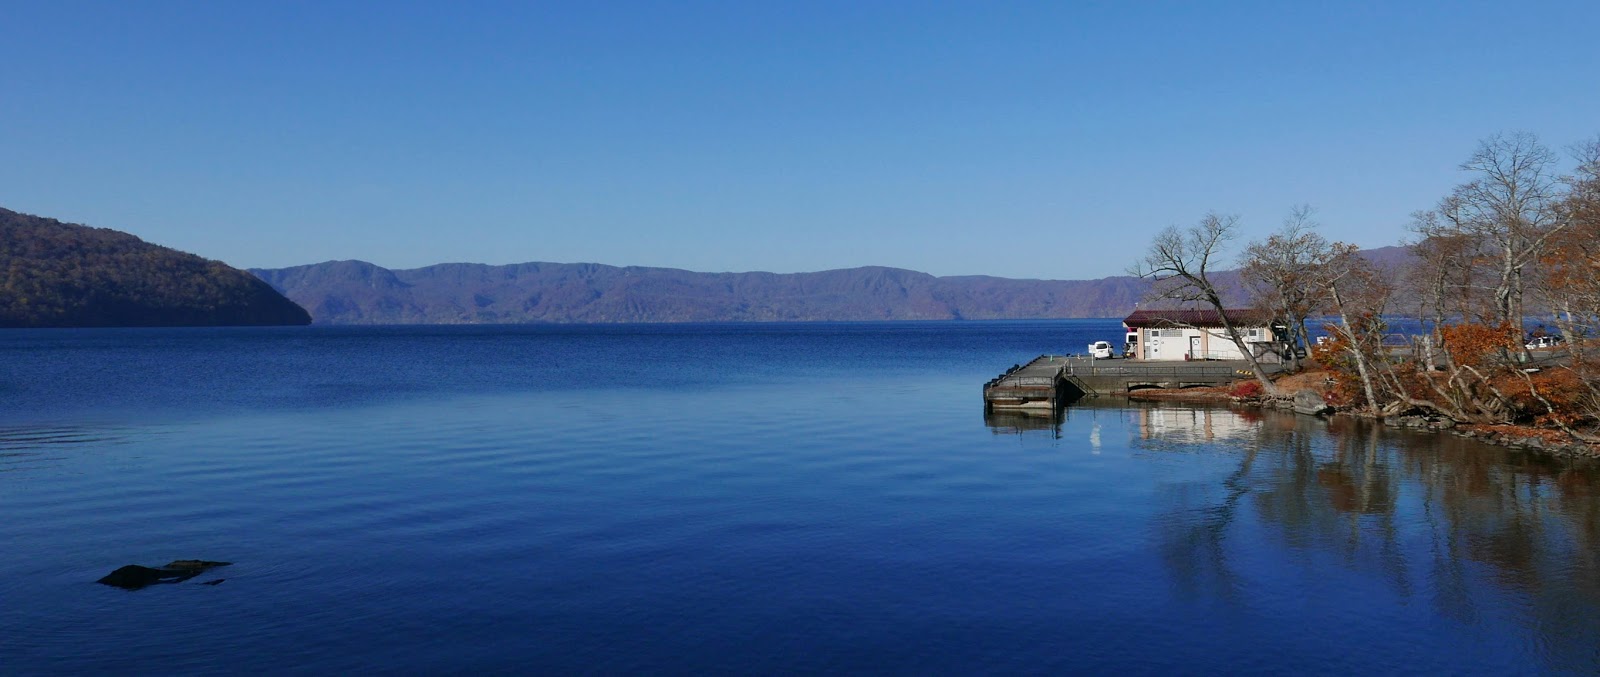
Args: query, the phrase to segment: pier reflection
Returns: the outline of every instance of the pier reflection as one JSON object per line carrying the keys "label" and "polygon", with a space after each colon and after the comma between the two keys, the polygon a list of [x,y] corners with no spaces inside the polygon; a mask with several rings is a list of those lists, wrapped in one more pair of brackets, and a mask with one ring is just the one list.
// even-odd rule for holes
{"label": "pier reflection", "polygon": [[1026,433],[1042,433],[1049,434],[1057,439],[1061,438],[1061,426],[1064,419],[1064,412],[1059,408],[1053,409],[1010,409],[988,410],[984,411],[984,422],[995,435],[1020,435]]}
{"label": "pier reflection", "polygon": [[[1600,530],[1600,468],[1593,462],[1556,459],[1487,445],[1457,436],[1396,431],[1355,419],[1325,420],[1274,412],[1242,412],[1217,409],[1157,409],[1135,412],[1136,448],[1157,451],[1228,447],[1234,455],[1221,477],[1186,479],[1162,493],[1155,535],[1172,584],[1183,594],[1244,604],[1243,589],[1263,583],[1249,580],[1242,563],[1259,554],[1248,548],[1264,539],[1281,543],[1289,555],[1275,564],[1289,577],[1306,576],[1332,560],[1357,573],[1360,583],[1432,606],[1438,614],[1472,626],[1488,616],[1525,615],[1552,668],[1583,671],[1595,664],[1594,639],[1600,632]],[[1321,589],[1313,582],[1306,594],[1359,594],[1359,590]]]}

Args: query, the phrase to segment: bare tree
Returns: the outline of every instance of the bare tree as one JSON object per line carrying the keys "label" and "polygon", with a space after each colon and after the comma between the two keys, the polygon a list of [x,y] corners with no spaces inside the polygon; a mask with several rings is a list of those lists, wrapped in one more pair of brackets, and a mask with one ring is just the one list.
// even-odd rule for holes
{"label": "bare tree", "polygon": [[[1556,323],[1569,338],[1593,338],[1600,329],[1600,137],[1573,148],[1578,165],[1574,175],[1567,178],[1568,192],[1562,202],[1563,218],[1568,227],[1553,237],[1541,260],[1542,274],[1538,280],[1541,299],[1552,312]],[[1590,348],[1586,345],[1573,345],[1574,354]]]}
{"label": "bare tree", "polygon": [[1568,393],[1550,393],[1525,372],[1519,372],[1530,392],[1545,408],[1551,421],[1574,438],[1590,442],[1600,442],[1600,436],[1579,432],[1569,422],[1600,423],[1600,351],[1596,335],[1600,328],[1600,136],[1572,149],[1578,165],[1574,175],[1567,178],[1567,192],[1561,203],[1566,228],[1550,239],[1542,256],[1535,287],[1539,298],[1552,314],[1552,320],[1567,338],[1566,359],[1551,368],[1566,371],[1573,377]]}
{"label": "bare tree", "polygon": [[1246,359],[1256,379],[1261,383],[1266,394],[1277,397],[1279,390],[1267,376],[1259,361],[1227,313],[1222,294],[1211,278],[1214,268],[1220,261],[1227,242],[1234,238],[1239,217],[1211,212],[1190,228],[1172,226],[1162,231],[1152,242],[1144,258],[1130,269],[1129,274],[1155,282],[1149,298],[1188,304],[1200,304],[1215,310],[1223,326],[1225,335]]}
{"label": "bare tree", "polygon": [[1383,317],[1392,288],[1371,263],[1359,255],[1357,246],[1343,243],[1331,243],[1321,250],[1315,263],[1328,305],[1340,321],[1333,329],[1346,353],[1355,366],[1369,412],[1381,417],[1384,403],[1375,384],[1375,361],[1383,359]]}
{"label": "bare tree", "polygon": [[1425,237],[1461,238],[1473,250],[1470,258],[1458,260],[1457,264],[1482,264],[1485,268],[1494,321],[1522,330],[1524,310],[1524,280],[1527,268],[1536,260],[1549,238],[1567,226],[1559,202],[1561,195],[1559,179],[1553,172],[1557,156],[1529,133],[1498,134],[1483,141],[1461,168],[1476,177],[1456,187],[1434,212],[1424,214],[1418,222],[1427,227],[1418,231]]}
{"label": "bare tree", "polygon": [[1482,260],[1481,243],[1476,239],[1456,231],[1441,218],[1437,211],[1414,212],[1410,230],[1419,237],[1408,244],[1416,260],[1405,276],[1417,318],[1433,327],[1443,326],[1450,318],[1472,318],[1485,323],[1494,323],[1495,314],[1484,301],[1493,287],[1483,282],[1482,270],[1473,263]]}
{"label": "bare tree", "polygon": [[1308,317],[1320,309],[1328,291],[1323,279],[1322,264],[1334,257],[1329,242],[1315,231],[1314,211],[1308,204],[1294,207],[1280,230],[1263,241],[1250,243],[1245,249],[1241,261],[1241,276],[1251,290],[1256,304],[1290,329],[1286,347],[1291,370],[1299,371],[1301,366],[1296,344],[1309,347],[1310,343],[1306,323]]}

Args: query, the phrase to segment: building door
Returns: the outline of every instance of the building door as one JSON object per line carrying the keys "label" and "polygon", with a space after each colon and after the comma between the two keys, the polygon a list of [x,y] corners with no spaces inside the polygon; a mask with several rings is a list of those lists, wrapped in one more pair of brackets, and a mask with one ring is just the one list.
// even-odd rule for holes
{"label": "building door", "polygon": [[1191,360],[1199,360],[1204,358],[1201,352],[1201,337],[1197,336],[1191,336],[1190,339],[1189,355]]}

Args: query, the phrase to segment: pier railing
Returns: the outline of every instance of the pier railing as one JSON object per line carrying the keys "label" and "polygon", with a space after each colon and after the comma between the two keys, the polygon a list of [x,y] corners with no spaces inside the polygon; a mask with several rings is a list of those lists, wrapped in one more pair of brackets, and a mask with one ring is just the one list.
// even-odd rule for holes
{"label": "pier railing", "polygon": [[1090,366],[1068,365],[1065,369],[1067,374],[1078,376],[1132,376],[1136,377],[1177,376],[1218,376],[1235,377],[1249,374],[1247,369],[1243,375],[1235,367],[1194,365],[1190,363],[1182,365],[1170,365],[1104,366],[1096,365]]}
{"label": "pier railing", "polygon": [[1042,355],[1023,365],[1015,365],[1010,369],[985,384],[985,391],[994,388],[1054,388],[1064,368],[1065,356]]}
{"label": "pier railing", "polygon": [[1055,375],[1045,377],[1035,376],[1012,376],[1001,379],[997,379],[992,383],[995,385],[1002,385],[1005,387],[1053,387],[1058,379]]}

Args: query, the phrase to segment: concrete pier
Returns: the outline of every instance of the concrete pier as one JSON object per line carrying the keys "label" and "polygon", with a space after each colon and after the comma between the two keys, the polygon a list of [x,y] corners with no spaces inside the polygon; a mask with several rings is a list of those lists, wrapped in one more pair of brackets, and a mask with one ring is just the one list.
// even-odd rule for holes
{"label": "concrete pier", "polygon": [[983,394],[987,409],[1038,409],[1050,411],[1060,406],[1067,399],[1078,396],[1067,391],[1063,377],[1067,357],[1042,355],[1023,365],[1015,366],[984,385]]}
{"label": "concrete pier", "polygon": [[1080,397],[1106,395],[1124,395],[1130,391],[1145,388],[1179,389],[1183,388],[1226,385],[1252,376],[1245,361],[1166,362],[1118,359],[1095,359],[1087,357],[1041,355],[998,376],[984,385],[983,392],[986,410],[1022,409],[1053,409]]}

